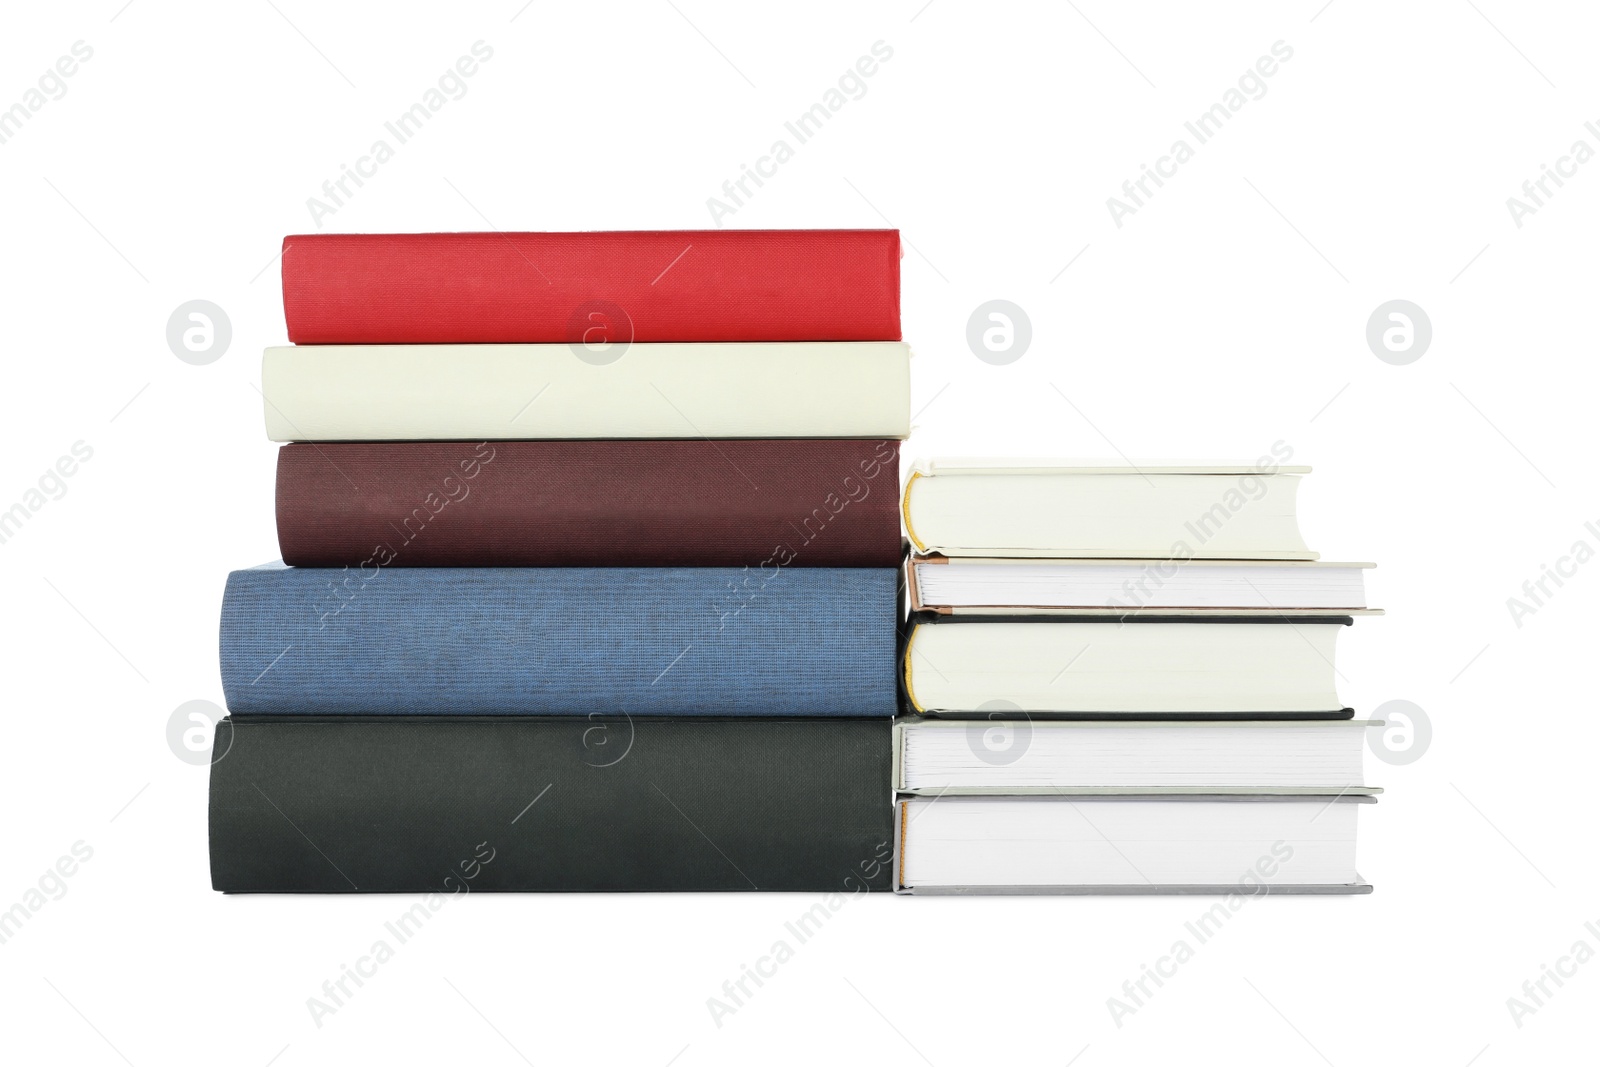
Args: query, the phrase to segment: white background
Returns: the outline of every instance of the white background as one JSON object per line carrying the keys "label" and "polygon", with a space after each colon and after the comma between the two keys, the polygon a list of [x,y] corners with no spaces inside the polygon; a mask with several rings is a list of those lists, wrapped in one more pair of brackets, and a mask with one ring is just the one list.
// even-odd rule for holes
{"label": "white background", "polygon": [[[1588,564],[1517,627],[1505,601],[1593,532],[1594,242],[1600,163],[1589,164],[1517,228],[1505,202],[1600,119],[1594,13],[1579,5],[1348,0],[1239,4],[713,3],[424,5],[102,0],[13,6],[0,39],[0,108],[12,104],[79,39],[94,55],[0,151],[6,358],[0,510],[17,502],[80,439],[94,454],[0,551],[6,705],[0,909],[17,902],[80,839],[94,854],[0,951],[1,1040],[14,1063],[55,1055],[79,1063],[579,1062],[1177,1063],[1500,1064],[1590,1057],[1600,962],[1586,965],[1518,1028],[1506,998],[1594,933],[1594,622],[1600,563]],[[1383,800],[1363,811],[1360,864],[1373,896],[1254,901],[1119,1028],[1105,1002],[1172,946],[1208,902],[1191,899],[864,899],[852,901],[738,1012],[716,1027],[705,1005],[814,901],[803,896],[489,897],[453,902],[320,1029],[305,1004],[412,902],[402,898],[225,898],[208,888],[205,770],[173,757],[164,726],[182,701],[220,698],[215,633],[225,573],[275,557],[271,447],[262,433],[258,350],[285,340],[275,257],[282,235],[316,229],[305,203],[481,38],[494,59],[323,228],[354,231],[705,227],[711,198],[881,39],[894,57],[725,224],[742,227],[900,227],[905,235],[904,330],[916,350],[911,454],[1258,458],[1281,439],[1316,470],[1302,489],[1302,529],[1326,559],[1377,560],[1370,597],[1390,613],[1342,633],[1340,695],[1363,713],[1390,699],[1414,700],[1432,717],[1434,744],[1411,766],[1368,765]],[[1280,39],[1294,58],[1121,229],[1105,204]],[[195,297],[217,302],[232,318],[232,349],[209,367],[180,363],[163,336],[172,309]],[[1025,307],[1035,335],[1022,359],[995,367],[967,350],[966,318],[992,297]],[[1372,309],[1402,297],[1431,316],[1433,345],[1410,366],[1380,362],[1363,339]]]}

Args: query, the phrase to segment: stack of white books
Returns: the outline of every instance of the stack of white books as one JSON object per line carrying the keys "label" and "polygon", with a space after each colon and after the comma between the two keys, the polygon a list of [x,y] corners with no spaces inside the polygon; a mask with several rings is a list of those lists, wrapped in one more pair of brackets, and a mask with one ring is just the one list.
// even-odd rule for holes
{"label": "stack of white books", "polygon": [[1381,791],[1363,784],[1364,730],[1377,724],[1357,719],[1335,693],[1334,640],[1356,615],[1382,614],[1367,607],[1362,574],[1371,564],[1321,562],[1299,535],[1294,500],[1306,466],[1083,465],[1044,461],[936,460],[917,462],[904,491],[903,518],[915,551],[907,563],[911,606],[902,655],[907,713],[895,729],[898,889],[920,893],[1363,893],[1372,889],[1355,870],[1357,810]]}

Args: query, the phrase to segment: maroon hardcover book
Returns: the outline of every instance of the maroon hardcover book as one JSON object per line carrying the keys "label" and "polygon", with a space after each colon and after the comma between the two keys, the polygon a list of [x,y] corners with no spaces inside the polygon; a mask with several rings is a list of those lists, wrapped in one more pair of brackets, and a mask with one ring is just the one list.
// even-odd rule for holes
{"label": "maroon hardcover book", "polygon": [[290,565],[331,567],[440,566],[896,566],[900,559],[898,442],[891,440],[579,440],[561,441],[294,443],[280,448],[275,508],[282,557]]}

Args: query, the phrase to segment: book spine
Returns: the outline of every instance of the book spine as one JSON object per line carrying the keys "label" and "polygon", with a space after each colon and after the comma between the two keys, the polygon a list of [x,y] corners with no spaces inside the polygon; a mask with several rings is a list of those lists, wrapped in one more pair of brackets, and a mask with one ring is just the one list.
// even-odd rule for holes
{"label": "book spine", "polygon": [[279,542],[285,563],[305,567],[363,566],[428,567],[494,566],[895,567],[900,559],[897,440],[708,441],[421,442],[289,444],[279,450],[276,503]]}
{"label": "book spine", "polygon": [[[384,938],[404,941],[452,899],[476,892],[791,891],[854,894],[891,889],[890,723],[886,720],[664,720],[592,715],[576,719],[224,719],[217,726],[210,782],[210,857],[213,887],[226,892],[379,892],[431,894],[417,908],[404,901]],[[805,941],[821,920],[806,916],[792,936]]]}
{"label": "book spine", "polygon": [[326,714],[585,715],[597,709],[638,715],[825,716],[892,716],[896,710],[895,635],[898,571],[893,568],[796,568],[778,564],[736,568],[394,568],[379,561],[340,569],[265,567],[230,574],[221,611],[221,659],[223,690],[231,712],[258,714]]}
{"label": "book spine", "polygon": [[297,344],[564,343],[585,340],[597,331],[621,342],[899,340],[899,234],[893,230],[729,231],[613,233],[475,233],[394,235],[295,235],[284,238],[282,261],[284,307],[290,340]]}
{"label": "book spine", "polygon": [[267,349],[262,362],[262,390],[268,438],[277,441],[525,440],[530,439],[905,438],[910,429],[909,347],[897,342],[686,343],[614,346],[592,361],[583,346],[506,344],[281,346]]}

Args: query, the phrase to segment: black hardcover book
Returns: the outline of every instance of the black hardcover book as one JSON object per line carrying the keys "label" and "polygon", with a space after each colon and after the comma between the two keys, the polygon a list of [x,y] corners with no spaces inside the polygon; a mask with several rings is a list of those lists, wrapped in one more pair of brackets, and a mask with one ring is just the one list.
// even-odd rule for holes
{"label": "black hardcover book", "polygon": [[213,887],[224,892],[473,892],[795,891],[851,893],[892,889],[891,723],[874,719],[636,719],[594,716],[588,719],[515,717],[225,718],[217,725],[210,778],[210,851]]}

